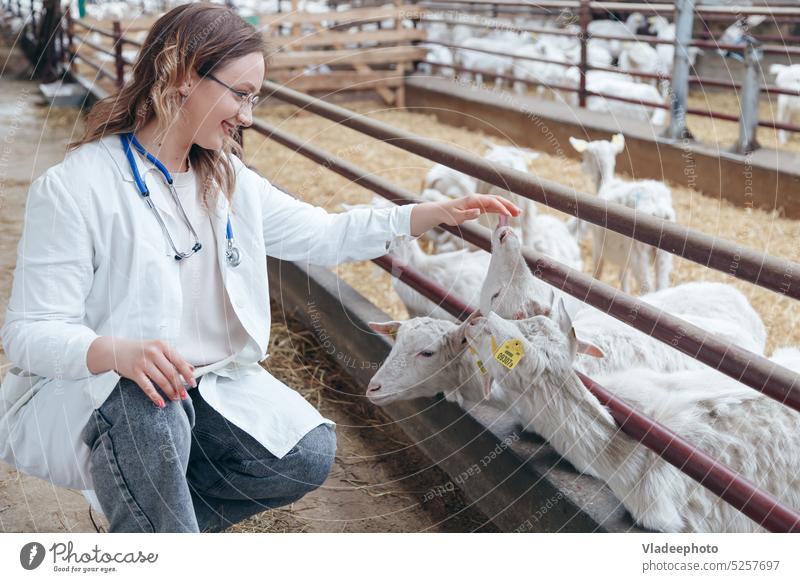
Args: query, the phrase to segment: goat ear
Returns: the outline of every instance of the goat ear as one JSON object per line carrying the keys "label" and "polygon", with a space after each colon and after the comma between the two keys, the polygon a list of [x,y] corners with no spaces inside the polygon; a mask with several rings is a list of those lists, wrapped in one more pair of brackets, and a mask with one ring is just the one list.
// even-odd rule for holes
{"label": "goat ear", "polygon": [[579,350],[579,341],[577,338],[575,330],[570,326],[569,330],[565,334],[567,338],[568,342],[568,348],[570,357],[570,361],[574,361],[575,357]]}
{"label": "goat ear", "polygon": [[580,153],[584,152],[588,146],[588,142],[579,138],[569,137],[570,143],[575,150]]}
{"label": "goat ear", "polygon": [[491,376],[487,373],[488,374],[483,375],[482,380],[483,393],[484,399],[489,399],[491,395],[492,384],[492,380]]}
{"label": "goat ear", "polygon": [[598,358],[604,358],[605,356],[601,349],[593,344],[577,339],[577,352],[593,357]]}
{"label": "goat ear", "polygon": [[556,312],[557,308],[557,302],[556,297],[551,287],[550,292],[550,306],[551,314]]}
{"label": "goat ear", "polygon": [[389,336],[393,339],[395,339],[400,326],[401,326],[402,322],[396,321],[390,321],[381,323],[377,322],[368,322],[368,326],[374,331],[383,335]]}
{"label": "goat ear", "polygon": [[564,304],[563,299],[559,298],[556,303],[555,312],[555,319],[560,329],[565,335],[569,336],[572,329],[572,323]]}
{"label": "goat ear", "polygon": [[547,298],[546,303],[549,306],[547,310],[547,314],[548,316],[552,313],[552,309],[555,303],[556,299],[555,294],[553,288],[549,287],[548,290],[548,294]]}
{"label": "goat ear", "polygon": [[613,146],[615,146],[616,153],[622,152],[624,148],[625,142],[623,134],[617,133],[612,137],[611,142]]}

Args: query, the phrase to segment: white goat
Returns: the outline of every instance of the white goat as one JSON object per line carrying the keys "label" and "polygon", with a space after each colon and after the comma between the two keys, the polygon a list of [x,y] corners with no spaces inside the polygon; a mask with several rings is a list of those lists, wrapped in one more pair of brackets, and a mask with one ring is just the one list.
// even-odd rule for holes
{"label": "white goat", "polygon": [[[790,65],[774,64],[770,66],[770,73],[776,75],[775,85],[780,88],[800,92],[800,65]],[[800,118],[800,96],[781,94],[777,95],[777,103],[778,107],[776,116],[778,121],[782,123],[791,123],[796,118]],[[780,144],[785,144],[788,140],[788,132],[785,130],[778,130],[778,140]]]}
{"label": "white goat", "polygon": [[767,331],[761,318],[744,295],[732,285],[714,282],[697,281],[685,283],[641,296],[639,299],[672,314],[678,315],[721,338],[759,355],[764,355],[767,336]]}
{"label": "white goat", "polygon": [[[652,180],[624,181],[614,176],[615,158],[624,148],[624,136],[615,133],[611,141],[599,140],[590,142],[570,137],[570,142],[575,150],[582,154],[584,171],[593,179],[598,196],[602,199],[624,205],[637,211],[673,222],[677,219],[672,204],[671,191],[664,183]],[[672,254],[614,232],[608,231],[599,226],[590,225],[593,238],[594,278],[600,278],[606,259],[620,266],[620,286],[625,293],[629,292],[628,273],[629,268],[643,293],[654,289],[650,265],[655,262],[655,290],[668,287],[672,264]]]}
{"label": "white goat", "polygon": [[[541,316],[517,321],[506,320],[494,313],[471,319],[464,332],[469,345],[476,350],[487,372],[484,380],[490,388],[494,379],[502,388],[498,395],[529,421],[525,426],[546,438],[557,452],[579,469],[584,467],[604,481],[637,522],[647,528],[669,532],[762,532],[761,527],[620,430],[609,411],[586,389],[573,368],[578,345],[572,323],[562,304],[556,305],[556,320]],[[602,386],[757,485],[793,507],[800,506],[800,430],[800,413],[711,369],[665,374],[643,369],[631,369],[617,373],[593,378]]]}
{"label": "white goat", "polygon": [[639,82],[647,84],[655,85],[655,80],[648,77],[640,77],[636,74],[641,73],[656,75],[664,72],[665,68],[661,62],[657,49],[644,42],[636,42],[634,43],[626,43],[622,52],[619,58],[619,67],[623,70],[633,75]]}
{"label": "white goat", "polygon": [[[730,26],[726,28],[722,35],[717,39],[717,43],[721,45],[739,45],[743,44],[750,33],[750,29],[759,25],[766,20],[766,16],[762,15],[748,15],[750,16],[740,18]],[[717,49],[717,52],[724,57],[729,57],[739,61],[744,61],[743,53],[737,51],[733,51],[726,49]]]}
{"label": "white goat", "polygon": [[[565,53],[550,45],[539,42],[538,43],[525,45],[516,48],[513,54],[512,72],[513,76],[536,84],[536,91],[537,95],[543,95],[548,87],[557,83],[562,76],[565,66],[559,64],[528,60],[524,57],[545,58],[567,62]],[[524,94],[526,84],[521,81],[515,81],[513,87],[516,94]]]}
{"label": "white goat", "polygon": [[[456,63],[466,68],[484,71],[490,75],[503,75],[508,73],[512,66],[513,62],[511,54],[517,45],[494,39],[473,37],[465,40],[461,43],[462,48],[456,51]],[[475,73],[474,78],[477,83],[483,83],[483,73]],[[495,87],[499,87],[504,83],[501,76],[495,76]],[[495,52],[506,52],[507,54],[498,55],[480,52],[482,50],[489,50]],[[472,78],[472,73],[464,73],[465,78]]]}
{"label": "white goat", "polygon": [[[611,99],[599,96],[589,96],[585,104],[589,110],[635,119],[650,123],[655,126],[665,125],[667,114],[665,109],[653,106],[649,103],[664,105],[664,99],[657,89],[651,85],[636,82],[632,77],[624,73],[617,73],[606,71],[587,71],[586,86],[588,91],[621,98],[635,100],[636,103]],[[578,67],[570,67],[564,74],[561,83],[566,86],[578,88],[580,80],[580,72]],[[561,98],[573,106],[578,106],[578,94],[571,91],[567,96]]]}
{"label": "white goat", "polygon": [[424,45],[427,50],[426,60],[436,64],[422,63],[418,66],[420,71],[427,74],[434,74],[434,68],[438,69],[438,74],[446,77],[450,77],[454,75],[455,71],[452,67],[454,60],[452,50],[448,47],[440,45]]}
{"label": "white goat", "polygon": [[[587,48],[587,61],[591,67],[610,67],[614,58],[604,45],[594,40],[589,40]],[[576,45],[563,53],[567,61],[574,65],[580,64],[581,54],[580,45]]]}

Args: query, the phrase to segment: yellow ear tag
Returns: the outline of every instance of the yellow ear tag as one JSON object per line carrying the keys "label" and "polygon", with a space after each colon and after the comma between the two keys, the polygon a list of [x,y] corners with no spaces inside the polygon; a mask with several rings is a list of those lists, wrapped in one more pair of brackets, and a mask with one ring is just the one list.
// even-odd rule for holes
{"label": "yellow ear tag", "polygon": [[388,331],[388,335],[394,340],[396,340],[397,333],[397,329],[391,329]]}
{"label": "yellow ear tag", "polygon": [[522,343],[519,339],[511,339],[507,340],[497,349],[496,342],[492,336],[492,347],[494,358],[508,369],[512,371],[522,358],[524,354]]}
{"label": "yellow ear tag", "polygon": [[[485,375],[487,372],[485,368],[481,359],[477,358],[476,359],[476,364],[481,374],[481,375]],[[467,346],[469,350],[472,355],[477,356],[478,354],[476,350],[471,346]]]}

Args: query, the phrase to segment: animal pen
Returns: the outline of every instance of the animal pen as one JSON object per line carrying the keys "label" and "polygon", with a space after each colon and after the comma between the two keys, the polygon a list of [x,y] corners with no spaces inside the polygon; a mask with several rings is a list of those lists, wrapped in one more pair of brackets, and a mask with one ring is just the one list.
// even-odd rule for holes
{"label": "animal pen", "polygon": [[[668,109],[671,114],[667,135],[674,140],[690,136],[685,119],[686,115],[696,115],[740,123],[739,137],[734,150],[743,153],[757,148],[756,131],[759,126],[792,132],[800,131],[800,126],[771,120],[758,119],[757,105],[760,95],[800,95],[800,93],[761,83],[760,73],[761,61],[764,55],[800,56],[800,49],[779,44],[763,44],[756,36],[748,36],[741,44],[721,44],[714,41],[691,39],[696,17],[704,21],[716,18],[769,15],[774,18],[790,18],[800,16],[800,11],[790,7],[771,8],[698,6],[690,0],[679,0],[672,4],[618,2],[567,1],[539,2],[533,7],[519,0],[502,0],[489,5],[479,0],[443,0],[420,3],[431,9],[457,9],[468,14],[475,14],[476,18],[456,18],[435,15],[422,17],[419,22],[466,26],[482,30],[508,30],[540,35],[576,37],[580,40],[580,60],[576,63],[522,55],[513,57],[520,60],[568,66],[577,65],[580,70],[579,87],[548,84],[548,88],[577,94],[580,107],[586,107],[587,98],[593,96],[645,105],[657,109]],[[591,70],[624,73],[619,67],[592,66],[589,62],[588,45],[591,39],[625,42],[639,42],[651,45],[673,45],[675,49],[675,65],[670,75],[636,72],[637,77],[671,82],[670,104],[633,100],[614,95],[590,91],[586,84],[587,72]],[[611,11],[621,14],[642,13],[654,15],[675,15],[676,39],[671,41],[643,35],[619,36],[595,34],[587,30],[594,14],[605,14]],[[730,51],[740,55],[746,66],[745,83],[689,75],[691,66],[688,57],[690,47]],[[718,111],[688,107],[686,102],[689,85],[707,88],[722,88],[741,92],[741,115],[734,115]],[[580,28],[575,32],[557,28],[522,26],[502,22],[496,18],[513,7],[521,11],[550,16],[565,14],[578,22]],[[492,70],[478,70],[455,64],[448,65],[426,60],[426,64],[440,68],[448,67],[459,71],[490,78],[499,78]],[[457,51],[468,51],[507,56],[494,51],[428,40],[427,44],[436,44]],[[498,76],[506,81],[541,86],[539,82],[506,74]],[[489,18],[477,18],[488,14]]]}
{"label": "animal pen", "polygon": [[[282,102],[542,204],[564,213],[795,300],[800,300],[799,264],[686,228],[518,171],[491,164],[477,156],[388,125],[297,90],[336,94],[343,87],[374,90],[386,103],[403,107],[406,76],[417,63],[425,62],[424,29],[399,25],[402,18],[417,24],[442,20],[425,16],[425,8],[467,4],[496,16],[504,10],[531,8],[522,1],[452,1],[358,8],[345,13],[280,13],[270,16],[265,29],[277,49],[261,97]],[[800,376],[762,356],[716,338],[706,331],[526,247],[524,257],[533,274],[553,286],[795,410],[800,411]],[[520,532],[536,506],[554,492],[564,498],[566,508],[538,521],[536,528],[621,531],[637,529],[593,479],[579,476],[561,465],[546,444],[519,443],[506,448],[490,474],[464,482],[464,491],[501,529]],[[582,383],[610,411],[622,432],[651,450],[769,531],[800,532],[800,513],[744,479],[683,438],[634,409],[583,374]],[[122,23],[93,23],[70,17],[53,19],[42,12],[23,12],[18,2],[4,2],[11,15],[26,16],[31,40],[50,21],[57,44],[54,58],[68,64],[70,77],[91,91],[92,100],[106,95],[123,85],[131,60],[123,55],[124,47],[142,48],[140,42],[125,37],[130,28]],[[756,118],[752,103],[761,92],[779,94],[786,91],[760,83],[755,75],[747,75],[744,86],[690,76],[688,61],[678,58],[672,74],[673,86],[669,134],[674,140],[686,135],[684,116],[689,113],[740,121],[739,150],[745,152],[757,147],[757,126],[796,132],[800,127]],[[367,319],[381,319],[380,312],[327,271],[269,260],[272,281],[282,281],[286,303],[301,308],[310,293],[329,309],[330,328],[342,330],[341,343],[358,358],[382,359],[389,350],[388,340],[361,332]],[[430,457],[454,477],[466,462],[503,441],[492,430],[492,418],[474,418],[441,400],[434,404],[406,402],[387,409]],[[417,195],[274,126],[255,119],[250,129],[397,204],[415,203]],[[644,11],[670,14],[674,8],[663,5],[581,1],[538,2],[539,11],[573,9],[579,14],[581,30],[580,86],[575,90],[582,106],[593,93],[586,88],[588,25],[593,11]],[[748,44],[723,47],[709,41],[691,40],[691,19],[728,16],[732,11],[717,7],[696,7],[683,0],[678,3],[677,55],[691,44],[742,52],[749,69],[756,66],[760,55],[774,50],[796,55],[795,49]],[[373,262],[463,321],[476,309],[387,254]],[[693,110],[684,104],[690,83],[743,90],[742,115]],[[489,252],[492,242],[485,228],[470,226],[440,228]],[[341,26],[394,18],[395,26],[345,35]],[[325,72],[303,76],[303,68],[328,66]],[[530,33],[569,34],[555,29],[528,28]],[[91,32],[108,40],[102,45],[85,38]],[[299,33],[299,24],[313,24],[314,34]],[[799,13],[789,8],[770,12],[788,17]],[[590,487],[595,508],[580,489]],[[368,378],[362,370],[353,374],[361,382]],[[347,48],[353,43],[369,45],[367,49]],[[651,37],[636,37],[643,42],[659,43]],[[469,70],[492,78],[491,71]],[[759,9],[740,9],[754,15]]]}

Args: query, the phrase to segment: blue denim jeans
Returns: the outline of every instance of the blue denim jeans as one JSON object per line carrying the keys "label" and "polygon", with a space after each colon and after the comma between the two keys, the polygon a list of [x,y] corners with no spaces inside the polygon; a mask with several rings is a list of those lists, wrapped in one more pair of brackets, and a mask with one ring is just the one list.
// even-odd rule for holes
{"label": "blue denim jeans", "polygon": [[171,401],[158,389],[165,401],[165,408],[158,409],[133,381],[123,377],[102,405],[96,410],[80,436],[91,449],[91,473],[97,497],[109,522],[109,532],[217,532],[260,512],[296,501],[323,483],[332,467],[336,446],[335,427],[324,423],[310,431],[280,460],[246,432],[229,422],[202,398],[198,389],[189,389],[186,401]]}

